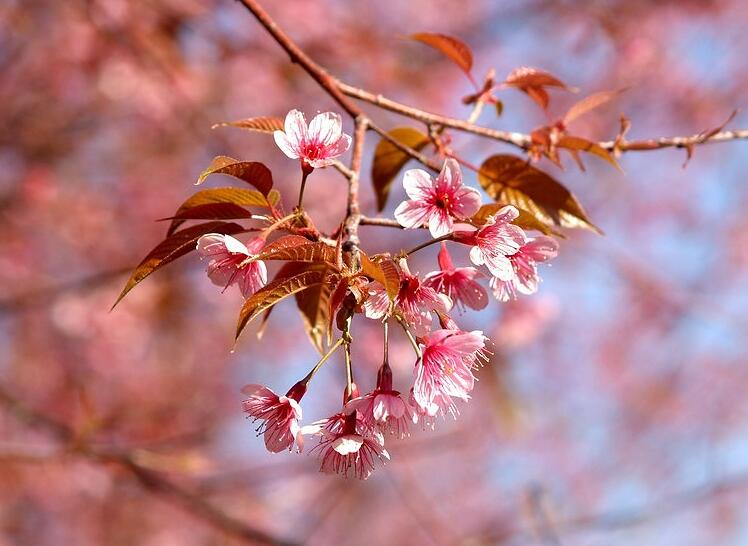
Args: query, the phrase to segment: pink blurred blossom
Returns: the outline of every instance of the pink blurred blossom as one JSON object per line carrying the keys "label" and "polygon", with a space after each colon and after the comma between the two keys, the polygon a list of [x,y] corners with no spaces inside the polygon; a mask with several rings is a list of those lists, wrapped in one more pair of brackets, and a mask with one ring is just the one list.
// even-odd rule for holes
{"label": "pink blurred blossom", "polygon": [[383,432],[391,433],[397,437],[402,438],[408,435],[408,424],[413,421],[412,411],[402,398],[399,391],[393,390],[391,369],[386,362],[379,370],[376,388],[372,391],[361,397],[352,400],[346,404],[346,412],[357,411],[363,421],[373,428],[378,428]]}

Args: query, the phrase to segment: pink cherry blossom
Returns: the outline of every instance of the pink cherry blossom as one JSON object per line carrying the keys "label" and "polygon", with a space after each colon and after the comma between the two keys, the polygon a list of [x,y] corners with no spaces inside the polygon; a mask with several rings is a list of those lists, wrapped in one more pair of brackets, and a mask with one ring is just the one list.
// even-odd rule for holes
{"label": "pink cherry blossom", "polygon": [[444,241],[438,256],[440,271],[427,274],[424,280],[424,284],[450,297],[457,308],[463,311],[468,307],[475,310],[479,310],[486,307],[488,300],[487,292],[475,279],[483,275],[476,269],[472,267],[465,267],[455,268]]}
{"label": "pink cherry blossom", "polygon": [[404,172],[403,185],[410,200],[402,202],[396,209],[394,215],[398,222],[406,228],[417,228],[427,224],[433,238],[449,234],[453,228],[453,218],[465,219],[470,217],[480,209],[481,200],[479,192],[473,188],[463,187],[461,171],[458,162],[448,157],[439,175],[434,181],[426,171],[419,169],[412,169]]}
{"label": "pink cherry blossom", "polygon": [[[452,306],[452,302],[449,297],[424,284],[418,276],[410,273],[406,262],[402,259],[400,276],[401,280],[399,292],[395,299],[395,306],[405,320],[411,327],[415,335],[424,335],[430,330],[433,318],[430,311],[434,311],[446,313]],[[373,282],[368,285],[368,298],[364,304],[365,315],[369,318],[380,319],[387,314],[390,304],[387,294],[383,286],[377,282]]]}
{"label": "pink cherry blossom", "polygon": [[507,280],[502,280],[498,278],[491,279],[490,285],[496,298],[500,301],[504,302],[517,298],[517,292],[527,295],[535,293],[538,289],[540,279],[537,269],[537,263],[543,263],[556,257],[558,253],[558,242],[554,239],[545,235],[530,239],[514,254],[509,257],[514,273],[513,279]]}
{"label": "pink cherry blossom", "polygon": [[349,413],[339,413],[316,423],[311,427],[305,427],[304,432],[317,434],[321,436],[320,443],[313,449],[320,450],[321,462],[320,471],[326,473],[337,473],[346,477],[350,475],[363,480],[368,478],[374,469],[377,460],[384,461],[390,459],[389,454],[384,447],[384,439],[381,433],[369,427],[363,420],[356,410]]}
{"label": "pink cherry blossom", "polygon": [[251,384],[244,387],[241,392],[249,397],[243,404],[243,410],[256,421],[259,420],[263,421],[257,430],[259,434],[263,434],[266,447],[270,452],[277,453],[287,449],[291,451],[295,442],[300,453],[303,448],[303,439],[299,422],[302,417],[302,410],[299,403],[307,387],[301,383],[296,383],[285,396],[278,396],[269,388],[263,385]]}
{"label": "pink cherry blossom", "polygon": [[392,370],[386,362],[379,370],[376,389],[362,397],[353,399],[346,404],[346,412],[357,411],[362,420],[372,428],[378,428],[383,432],[388,432],[400,438],[408,435],[408,423],[413,421],[412,411],[402,398],[400,392],[393,390],[392,385]]}
{"label": "pink cherry blossom", "polygon": [[440,329],[424,338],[421,343],[422,357],[417,361],[414,372],[413,400],[422,413],[431,417],[439,413],[456,415],[458,411],[453,398],[458,398],[467,401],[474,386],[475,378],[472,371],[481,358],[485,358],[484,351],[486,338],[480,331],[466,332],[455,330]]}
{"label": "pink cherry blossom", "polygon": [[224,290],[234,283],[238,284],[242,294],[246,298],[266,284],[267,280],[267,270],[263,261],[250,259],[260,251],[264,244],[264,240],[260,238],[254,238],[245,245],[230,235],[214,234],[205,234],[197,240],[197,252],[204,258],[209,258],[207,273],[210,279],[214,284],[224,287]]}
{"label": "pink cherry blossom", "polygon": [[476,265],[486,265],[492,275],[502,280],[512,280],[514,273],[509,257],[517,252],[527,239],[522,228],[510,223],[519,216],[518,210],[510,205],[502,208],[494,215],[488,218],[487,222],[475,231],[471,232],[458,231],[455,235],[455,240],[472,246],[470,253],[470,259]]}
{"label": "pink cherry blossom", "polygon": [[342,121],[339,114],[331,112],[320,113],[314,117],[308,127],[303,113],[294,109],[289,112],[285,118],[284,131],[274,131],[275,142],[284,154],[293,159],[299,159],[306,168],[319,168],[331,165],[335,159],[346,151],[351,143],[351,137],[342,132]]}

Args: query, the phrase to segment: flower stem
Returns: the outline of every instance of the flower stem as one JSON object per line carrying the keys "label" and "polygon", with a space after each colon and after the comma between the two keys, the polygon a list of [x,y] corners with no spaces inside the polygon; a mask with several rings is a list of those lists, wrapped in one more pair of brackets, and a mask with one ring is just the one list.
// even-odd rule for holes
{"label": "flower stem", "polygon": [[298,212],[294,212],[290,214],[277,220],[262,232],[260,236],[265,240],[272,232],[281,227],[287,222],[294,219],[298,216]]}
{"label": "flower stem", "polygon": [[307,384],[309,382],[319,369],[329,358],[340,346],[345,340],[341,337],[328,351],[317,363],[309,373],[300,381],[304,384]]}
{"label": "flower stem", "polygon": [[396,317],[396,318],[402,327],[418,358],[422,358],[422,353],[420,348],[416,340],[406,324],[401,317]]}
{"label": "flower stem", "polygon": [[416,252],[417,251],[427,247],[433,244],[443,241],[450,240],[453,238],[453,234],[450,233],[445,235],[432,239],[413,248],[406,252],[405,251],[405,255],[408,256]]}
{"label": "flower stem", "polygon": [[302,209],[302,204],[306,181],[309,175],[313,171],[302,165],[302,177],[299,195],[298,202],[296,209],[300,212]]}
{"label": "flower stem", "polygon": [[346,385],[345,396],[344,398],[346,403],[353,397],[354,385],[353,379],[352,364],[350,346],[353,338],[350,335],[350,328],[352,320],[352,316],[349,316],[346,321],[345,326],[341,340],[343,341],[345,353],[346,377]]}

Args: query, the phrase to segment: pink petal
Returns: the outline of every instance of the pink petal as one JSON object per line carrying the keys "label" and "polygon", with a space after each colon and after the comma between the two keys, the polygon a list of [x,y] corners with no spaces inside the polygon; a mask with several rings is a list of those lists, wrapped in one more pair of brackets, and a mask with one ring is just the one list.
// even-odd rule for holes
{"label": "pink petal", "polygon": [[275,131],[273,134],[276,144],[286,156],[292,159],[298,159],[300,156],[300,152],[298,143],[290,140],[284,132],[280,131]]}
{"label": "pink petal", "polygon": [[428,222],[429,226],[429,230],[433,238],[437,238],[448,234],[452,231],[453,225],[452,219],[444,209],[432,208]]}
{"label": "pink petal", "polygon": [[325,112],[317,115],[313,118],[308,127],[307,138],[310,142],[317,142],[325,146],[329,146],[337,142],[341,135],[342,131],[342,120],[339,114],[331,112]]}
{"label": "pink petal", "polygon": [[473,188],[469,188],[465,187],[460,189],[456,192],[456,197],[452,205],[452,210],[457,217],[462,218],[470,218],[480,209],[481,203],[481,197],[479,192]]}
{"label": "pink petal", "polygon": [[405,172],[403,178],[403,186],[408,196],[412,199],[418,201],[427,201],[434,195],[434,182],[428,172],[421,169],[410,169]]}
{"label": "pink petal", "polygon": [[308,131],[306,121],[303,113],[295,109],[289,111],[285,119],[284,126],[285,134],[288,140],[289,144],[299,150],[301,146],[307,139]]}
{"label": "pink petal", "polygon": [[394,215],[399,224],[407,228],[418,228],[427,222],[432,211],[432,207],[419,201],[412,200],[402,202],[395,210]]}
{"label": "pink petal", "polygon": [[554,258],[557,256],[559,248],[558,242],[553,238],[545,236],[540,236],[529,240],[522,248],[522,252],[531,259],[537,262],[544,262]]}

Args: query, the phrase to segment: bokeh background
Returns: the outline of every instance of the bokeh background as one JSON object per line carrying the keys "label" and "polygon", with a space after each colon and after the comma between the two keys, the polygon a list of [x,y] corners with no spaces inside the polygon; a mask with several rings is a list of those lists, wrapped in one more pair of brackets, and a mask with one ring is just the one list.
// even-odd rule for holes
{"label": "bokeh background", "polygon": [[[291,301],[275,310],[262,342],[249,329],[233,351],[233,326],[241,301],[237,290],[224,293],[208,282],[196,255],[182,259],[143,282],[112,312],[108,312],[130,269],[164,236],[166,218],[193,190],[193,181],[214,155],[224,154],[269,164],[289,206],[296,196],[297,169],[265,135],[209,127],[216,122],[260,115],[283,116],[291,107],[313,112],[335,107],[301,69],[294,67],[240,4],[226,0],[80,0],[61,2],[6,0],[0,7],[0,467],[0,545],[207,545],[252,543],[210,523],[118,462],[90,455],[92,449],[126,454],[148,471],[278,541],[314,545],[501,545],[748,544],[748,438],[748,242],[747,142],[701,145],[685,169],[682,149],[624,155],[622,174],[591,157],[587,172],[556,171],[607,235],[570,232],[538,295],[459,319],[466,328],[481,328],[494,340],[494,362],[480,371],[478,388],[460,418],[401,442],[389,441],[392,462],[364,482],[319,474],[315,456],[267,453],[241,411],[241,386],[260,381],[281,392],[308,370],[316,358]],[[604,140],[615,136],[621,111],[633,121],[630,138],[693,134],[718,125],[736,108],[745,107],[748,84],[748,5],[742,0],[556,0],[500,1],[292,0],[266,3],[271,14],[315,59],[346,81],[429,110],[465,118],[470,111],[458,101],[471,87],[457,69],[429,48],[402,38],[416,31],[441,31],[461,37],[474,48],[478,76],[494,66],[500,78],[519,65],[544,67],[584,92],[628,88],[618,101],[576,122],[576,133]],[[324,229],[334,227],[345,212],[345,180],[330,169],[314,174],[307,189],[306,208]],[[339,410],[343,363],[336,357],[316,378],[303,406],[307,422]],[[484,111],[481,124],[527,132],[546,120],[526,95],[508,89],[502,118]],[[379,330],[356,318],[355,366],[361,389],[371,388],[380,359]],[[395,250],[413,245],[418,236],[375,227],[360,228],[366,251]],[[475,162],[510,148],[455,133],[455,148]],[[399,385],[406,391],[413,361],[408,345],[396,334],[391,351]],[[558,116],[578,97],[552,92],[552,112]],[[425,273],[435,267],[435,253],[422,252],[413,268]],[[409,121],[368,109],[386,129]],[[363,181],[363,211],[375,214],[368,176]],[[42,421],[50,416],[74,432],[75,441]],[[405,194],[396,185],[388,213]],[[732,126],[748,126],[748,116],[739,113]],[[367,173],[375,140],[368,136]]]}

